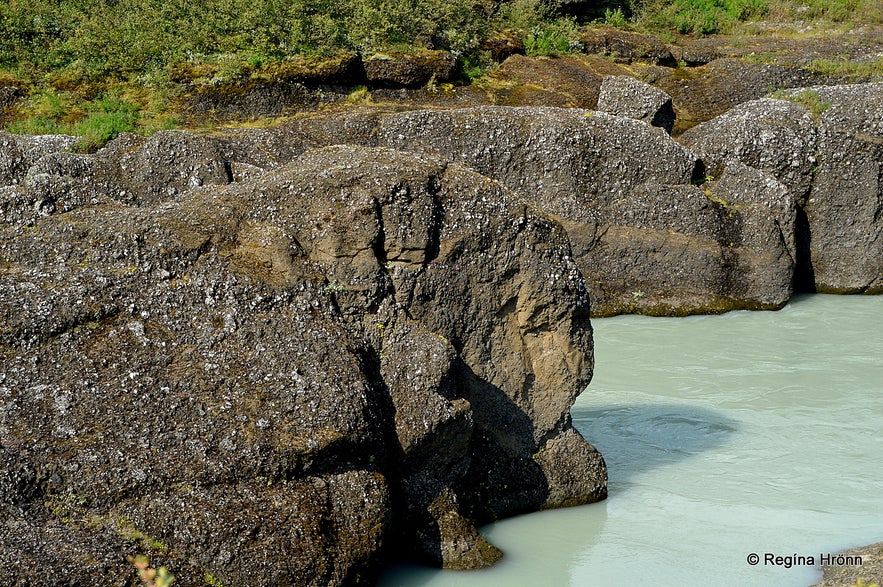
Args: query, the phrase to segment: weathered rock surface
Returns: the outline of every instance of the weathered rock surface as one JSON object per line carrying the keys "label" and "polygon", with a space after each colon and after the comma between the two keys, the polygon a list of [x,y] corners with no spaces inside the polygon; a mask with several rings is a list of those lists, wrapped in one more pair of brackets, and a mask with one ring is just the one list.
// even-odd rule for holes
{"label": "weathered rock surface", "polygon": [[[791,101],[766,99],[746,103],[719,117],[690,130],[681,137],[681,142],[701,156],[710,172],[714,174],[736,161],[768,172],[785,185],[798,205],[796,252],[800,285],[807,290],[836,293],[880,293],[883,289],[883,184],[880,171],[883,166],[883,83],[820,87],[793,91]],[[812,100],[816,120],[801,102]]]}
{"label": "weathered rock surface", "polygon": [[767,98],[744,103],[713,119],[684,133],[680,138],[680,142],[702,158],[708,174],[716,177],[732,162],[738,162],[770,173],[786,186],[796,201],[805,202],[813,180],[817,146],[816,131],[811,116],[804,107],[792,102]]}
{"label": "weathered rock surface", "polygon": [[602,82],[598,101],[597,110],[620,116],[630,117],[664,129],[670,134],[674,125],[676,117],[672,104],[672,98],[663,92],[630,76],[607,76]]}
{"label": "weathered rock surface", "polygon": [[816,291],[832,293],[883,293],[883,83],[850,86],[819,87],[815,89],[823,102],[832,105],[821,113],[818,128],[818,167],[805,209],[808,226],[810,272]]}
{"label": "weathered rock surface", "polygon": [[377,54],[363,62],[366,79],[371,86],[390,87],[412,87],[424,85],[431,80],[441,82],[453,79],[457,73],[458,67],[455,57],[449,51],[435,50],[428,50],[412,54]]}
{"label": "weathered rock surface", "polygon": [[599,28],[587,28],[580,31],[579,40],[586,52],[607,56],[622,62],[642,61],[657,65],[675,66],[676,61],[667,45],[655,37],[611,28],[603,27]]}
{"label": "weathered rock surface", "polygon": [[828,82],[826,77],[807,69],[779,64],[756,63],[734,58],[718,58],[701,67],[666,68],[657,66],[648,66],[639,70],[639,78],[672,96],[678,122],[672,133],[678,135],[691,127],[720,115],[741,104],[764,97],[774,90],[782,88],[799,88]]}
{"label": "weathered rock surface", "polygon": [[[88,576],[122,584],[134,576],[125,556],[142,551],[174,570],[180,585],[199,585],[208,574],[226,584],[344,585],[371,581],[388,548],[455,569],[490,565],[501,554],[477,533],[473,524],[522,511],[595,501],[606,494],[606,473],[602,457],[571,428],[569,408],[592,374],[588,295],[561,226],[487,178],[435,156],[411,156],[387,149],[344,147],[311,150],[267,173],[248,161],[251,179],[223,186],[225,174],[211,175],[222,143],[191,157],[204,138],[174,132],[142,143],[124,138],[96,156],[56,154],[35,167],[47,185],[75,185],[83,194],[32,218],[27,185],[8,186],[0,233],[0,460],[0,562],[21,582],[33,585],[67,584]],[[181,153],[157,178],[175,189],[120,194],[117,184],[86,181],[126,165],[134,177],[167,152]]]}
{"label": "weathered rock surface", "polygon": [[[688,313],[716,313],[733,309],[773,309],[783,306],[792,295],[795,206],[784,187],[768,174],[743,166],[729,169],[719,181],[700,187],[689,185],[646,185],[638,187],[611,206],[604,226],[596,231],[595,240],[582,257],[575,243],[575,254],[587,268],[586,275],[600,276],[589,284],[594,304],[609,314],[637,312],[654,315],[682,315]],[[586,229],[578,226],[571,229],[572,233]]]}
{"label": "weathered rock surface", "polygon": [[716,312],[747,308],[778,308],[785,304],[793,293],[795,202],[777,179],[745,167],[705,186],[707,193],[691,184],[697,173],[697,158],[659,131],[631,119],[584,111],[533,108],[513,109],[478,108],[470,110],[406,112],[383,116],[376,141],[385,146],[439,153],[500,181],[561,220],[572,242],[574,257],[592,292],[594,316],[636,311],[662,315]]}
{"label": "weathered rock surface", "polygon": [[604,58],[589,56],[567,56],[556,58],[535,58],[516,54],[508,58],[492,74],[492,79],[500,85],[491,92],[492,104],[511,106],[547,106],[596,108],[603,78],[608,75],[623,75],[629,73],[625,68]]}
{"label": "weathered rock surface", "polygon": [[[569,109],[486,107],[454,110],[393,112],[374,109],[353,109],[333,119],[318,117],[300,119],[273,132],[247,131],[226,137],[222,150],[225,154],[274,152],[294,156],[299,149],[336,142],[351,142],[431,153],[462,163],[501,182],[558,219],[565,225],[580,269],[587,279],[594,299],[592,312],[597,316],[633,311],[666,315],[781,307],[794,292],[795,266],[808,263],[805,203],[816,163],[816,131],[812,118],[801,106],[782,100],[759,100],[739,108],[686,134],[683,141],[703,157],[704,163],[664,134],[639,122],[596,112]],[[671,210],[650,227],[641,219],[649,208]],[[250,163],[271,168],[279,162],[254,157]],[[696,225],[715,228],[697,232]]]}

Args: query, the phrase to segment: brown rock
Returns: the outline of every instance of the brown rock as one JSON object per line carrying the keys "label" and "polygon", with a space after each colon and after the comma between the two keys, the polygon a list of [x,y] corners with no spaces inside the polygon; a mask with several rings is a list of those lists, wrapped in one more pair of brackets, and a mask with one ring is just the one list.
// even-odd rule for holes
{"label": "brown rock", "polygon": [[415,53],[402,53],[376,54],[363,62],[363,66],[368,83],[373,86],[388,87],[421,87],[431,80],[440,82],[452,80],[457,75],[457,61],[450,52],[441,50],[426,50]]}
{"label": "brown rock", "polygon": [[611,57],[620,62],[629,63],[636,61],[641,61],[657,65],[675,66],[676,62],[667,45],[655,37],[606,27],[598,28],[584,28],[580,30],[579,40],[586,52]]}

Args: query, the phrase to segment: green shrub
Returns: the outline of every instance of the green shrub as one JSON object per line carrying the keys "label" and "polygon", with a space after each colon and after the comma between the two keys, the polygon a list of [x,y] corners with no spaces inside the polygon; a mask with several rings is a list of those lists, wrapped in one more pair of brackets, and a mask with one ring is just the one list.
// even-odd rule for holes
{"label": "green shrub", "polygon": [[738,22],[764,17],[769,9],[766,0],[676,0],[669,2],[662,0],[651,0],[641,6],[641,21],[653,27],[673,29],[682,34],[691,33],[702,35],[731,31]]}
{"label": "green shrub", "polygon": [[501,5],[496,17],[497,28],[520,31],[524,35],[523,40],[527,54],[533,56],[554,56],[568,53],[577,47],[577,25],[575,19],[556,16],[548,4],[540,0],[513,0],[515,1]]}
{"label": "green shrub", "polygon": [[553,23],[549,25],[536,27],[523,39],[527,56],[557,56],[570,53],[576,44],[575,37],[575,27],[570,27],[564,24]]}
{"label": "green shrub", "polygon": [[606,9],[604,13],[604,24],[615,27],[624,27],[628,24],[627,19],[621,8],[617,8],[614,10]]}
{"label": "green shrub", "polygon": [[776,99],[787,100],[800,105],[807,109],[814,119],[818,120],[822,112],[830,108],[832,104],[823,100],[817,91],[808,89],[796,92],[792,90],[779,90],[770,96]]}
{"label": "green shrub", "polygon": [[43,92],[31,97],[22,116],[7,126],[6,131],[22,134],[68,134],[81,137],[74,148],[84,152],[95,150],[122,132],[134,132],[138,130],[139,107],[115,94],[104,95],[84,104],[85,111],[72,104],[70,95]]}

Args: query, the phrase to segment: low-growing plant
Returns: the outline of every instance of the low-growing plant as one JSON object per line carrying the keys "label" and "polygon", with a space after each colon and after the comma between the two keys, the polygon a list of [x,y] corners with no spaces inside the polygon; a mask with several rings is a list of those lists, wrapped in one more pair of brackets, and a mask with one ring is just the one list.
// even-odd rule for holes
{"label": "low-growing plant", "polygon": [[818,91],[806,89],[801,91],[785,90],[780,90],[775,92],[770,96],[776,99],[788,100],[802,106],[807,109],[813,118],[817,120],[824,111],[830,108],[832,104],[822,99]]}
{"label": "low-growing plant", "polygon": [[[133,132],[138,131],[139,107],[113,93],[102,95],[91,101],[84,103],[76,103],[67,95],[45,92],[37,95],[20,108],[20,116],[6,127],[7,132],[23,134],[67,134],[80,137],[75,146],[76,150],[83,152],[93,151],[122,132]],[[163,126],[167,126],[171,122],[167,119]]]}
{"label": "low-growing plant", "polygon": [[615,10],[607,9],[605,10],[604,17],[604,23],[607,25],[620,28],[625,26],[629,23],[621,8],[617,7]]}
{"label": "low-growing plant", "polygon": [[786,18],[803,20],[839,22],[856,21],[879,24],[883,22],[883,5],[877,0],[801,0],[797,2],[793,0],[770,0],[770,8],[772,13],[784,16]]}
{"label": "low-growing plant", "polygon": [[152,568],[148,557],[143,555],[137,555],[128,559],[136,570],[143,587],[170,587],[176,580],[173,574],[169,572],[166,567],[160,567],[157,569]]}
{"label": "low-growing plant", "polygon": [[850,76],[876,78],[883,78],[883,55],[879,55],[856,60],[852,60],[844,58],[838,59],[816,59],[811,62],[808,69],[823,75],[836,76]]}

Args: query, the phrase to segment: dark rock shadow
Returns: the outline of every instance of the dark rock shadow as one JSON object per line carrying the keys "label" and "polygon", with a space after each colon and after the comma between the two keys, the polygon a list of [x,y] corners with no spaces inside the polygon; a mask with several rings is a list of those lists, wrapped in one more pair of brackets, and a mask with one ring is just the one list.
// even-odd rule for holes
{"label": "dark rock shadow", "polygon": [[578,403],[571,411],[574,425],[586,439],[597,447],[607,462],[612,492],[642,472],[672,464],[726,444],[729,437],[740,428],[737,422],[711,409],[673,403],[640,405],[618,404],[580,407]]}
{"label": "dark rock shadow", "polygon": [[795,232],[796,239],[794,288],[796,293],[815,293],[816,289],[814,269],[811,253],[812,234],[806,212],[801,206],[797,210]]}

